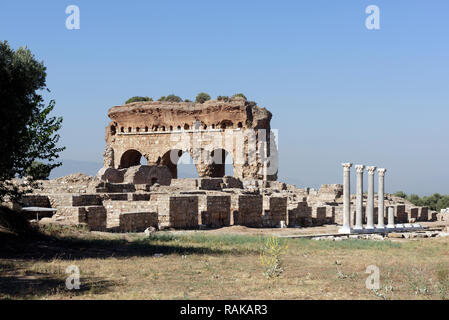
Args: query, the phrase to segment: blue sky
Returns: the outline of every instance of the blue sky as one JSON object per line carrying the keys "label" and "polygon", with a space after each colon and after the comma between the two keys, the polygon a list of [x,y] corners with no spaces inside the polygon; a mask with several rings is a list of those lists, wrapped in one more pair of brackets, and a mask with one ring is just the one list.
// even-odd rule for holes
{"label": "blue sky", "polygon": [[[280,179],[301,186],[317,187],[324,183],[340,183],[342,179],[341,161],[387,167],[386,190],[392,192],[399,190],[421,194],[449,193],[449,22],[447,15],[449,4],[448,0],[418,1],[409,0],[381,1],[323,1],[232,1],[26,1],[16,0],[0,2],[0,39],[9,41],[14,48],[25,45],[48,67],[47,85],[52,92],[45,97],[57,100],[55,114],[65,117],[60,141],[68,148],[62,155],[62,159],[101,162],[104,145],[104,128],[108,122],[106,112],[112,106],[121,104],[128,98],[135,95],[158,97],[172,93],[191,100],[202,90],[213,96],[244,92],[248,98],[269,109],[273,114],[272,127],[279,129]],[[365,7],[373,4],[380,8],[380,30],[368,30],[365,26]],[[72,4],[80,7],[81,30],[66,30],[66,7]]]}

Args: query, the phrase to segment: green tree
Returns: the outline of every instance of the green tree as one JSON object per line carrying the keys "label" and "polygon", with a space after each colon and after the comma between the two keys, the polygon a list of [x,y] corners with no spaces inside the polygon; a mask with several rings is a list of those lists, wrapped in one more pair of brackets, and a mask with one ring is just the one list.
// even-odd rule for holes
{"label": "green tree", "polygon": [[392,195],[405,199],[407,196],[407,194],[402,191],[399,191],[395,193]]}
{"label": "green tree", "polygon": [[173,102],[182,102],[182,98],[180,98],[180,97],[173,94],[171,94],[164,98],[166,99],[162,101]]}
{"label": "green tree", "polygon": [[45,160],[50,170],[62,164],[56,161],[59,157],[59,153],[66,148],[58,147],[59,135],[55,133],[61,128],[62,118],[50,116],[55,104],[53,99],[46,106],[40,92],[46,88],[46,69],[43,63],[36,60],[32,53],[25,46],[13,51],[7,41],[0,42],[0,148],[1,152],[0,157],[0,201],[4,200],[7,196],[14,200],[18,199],[24,191],[10,181],[14,178],[26,176],[26,171],[36,159]]}
{"label": "green tree", "polygon": [[246,100],[247,100],[246,96],[242,93],[237,93],[233,95],[232,98],[239,97],[241,97],[245,99]]}
{"label": "green tree", "polygon": [[153,99],[149,97],[145,96],[147,97],[139,96],[135,96],[130,98],[124,103],[127,104],[135,102],[152,101],[153,101]]}
{"label": "green tree", "polygon": [[196,98],[195,102],[198,103],[202,104],[203,103],[211,99],[210,95],[206,93],[203,92],[199,93],[196,97]]}
{"label": "green tree", "polygon": [[50,173],[52,168],[48,165],[38,161],[33,161],[33,162],[30,167],[29,166],[26,170],[26,175],[31,177],[36,180],[48,180]]}
{"label": "green tree", "polygon": [[217,99],[219,101],[223,101],[227,102],[229,101],[229,97],[227,96],[218,96]]}

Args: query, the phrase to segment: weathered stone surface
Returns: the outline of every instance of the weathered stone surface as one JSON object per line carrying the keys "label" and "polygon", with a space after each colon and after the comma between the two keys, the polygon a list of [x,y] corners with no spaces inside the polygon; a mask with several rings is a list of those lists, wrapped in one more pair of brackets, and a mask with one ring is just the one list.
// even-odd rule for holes
{"label": "weathered stone surface", "polygon": [[124,182],[124,172],[121,170],[116,169],[112,167],[102,167],[98,172],[96,176],[99,180],[114,183],[120,183]]}
{"label": "weathered stone surface", "polygon": [[[232,159],[235,177],[276,180],[278,160],[274,136],[270,129],[271,114],[267,109],[259,107],[253,102],[246,101],[242,99],[232,99],[228,101],[211,100],[201,104],[197,104],[185,102],[178,103],[168,102],[139,102],[113,107],[109,110],[108,115],[112,120],[106,129],[106,146],[104,165],[109,168],[112,163],[114,168],[124,168],[140,164],[140,160],[142,156],[146,158],[149,165],[165,165],[169,167],[173,178],[177,178],[177,163],[179,158],[183,153],[188,152],[192,158],[200,177],[224,177],[224,159],[229,154]],[[263,154],[267,154],[268,158],[261,158]],[[249,146],[251,151],[245,153]],[[264,142],[259,144],[257,139]]]}
{"label": "weathered stone surface", "polygon": [[151,185],[157,183],[160,185],[170,185],[172,177],[168,167],[164,166],[154,166],[140,165],[127,168],[124,173],[124,178],[123,182],[131,184],[147,184]]}

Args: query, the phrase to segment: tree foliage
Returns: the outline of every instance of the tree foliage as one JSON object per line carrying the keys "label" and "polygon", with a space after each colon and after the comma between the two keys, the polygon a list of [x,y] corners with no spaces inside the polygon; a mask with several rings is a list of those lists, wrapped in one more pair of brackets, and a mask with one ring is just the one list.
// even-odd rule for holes
{"label": "tree foliage", "polygon": [[233,95],[232,98],[238,97],[245,98],[243,99],[247,100],[246,96],[242,93],[237,93]]}
{"label": "tree foliage", "polygon": [[0,151],[0,202],[8,195],[12,200],[18,199],[23,191],[10,180],[16,177],[24,177],[36,159],[44,160],[50,170],[62,164],[56,161],[59,157],[59,153],[66,148],[58,147],[59,135],[55,133],[61,128],[62,118],[50,116],[55,104],[53,99],[46,106],[40,91],[46,89],[46,69],[43,63],[36,60],[32,53],[25,46],[14,51],[6,41],[0,43]]}
{"label": "tree foliage", "polygon": [[171,94],[167,96],[162,96],[162,97],[158,99],[158,101],[175,102],[181,102],[183,101],[182,98],[173,94]]}
{"label": "tree foliage", "polygon": [[147,96],[146,97],[140,96],[135,96],[130,98],[124,103],[127,104],[135,102],[152,101],[153,101],[153,99]]}
{"label": "tree foliage", "polygon": [[27,176],[31,177],[36,180],[48,180],[52,168],[48,165],[44,163],[37,161],[33,161],[33,162],[30,167],[27,168],[26,173]]}
{"label": "tree foliage", "polygon": [[449,195],[443,195],[436,193],[430,196],[425,196],[421,197],[415,194],[406,195],[404,192],[400,191],[393,194],[405,199],[417,206],[424,206],[428,207],[432,210],[440,211],[442,209],[449,208]]}
{"label": "tree foliage", "polygon": [[211,99],[210,95],[206,93],[203,92],[199,93],[196,97],[196,98],[195,102],[198,103],[202,104],[203,103]]}

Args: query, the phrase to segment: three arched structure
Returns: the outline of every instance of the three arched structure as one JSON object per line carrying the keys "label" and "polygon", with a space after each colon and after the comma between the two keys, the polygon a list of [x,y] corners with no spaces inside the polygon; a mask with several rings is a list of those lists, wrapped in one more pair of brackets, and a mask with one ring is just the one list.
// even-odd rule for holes
{"label": "three arched structure", "polygon": [[109,110],[108,115],[112,120],[106,130],[106,149],[104,155],[104,167],[123,168],[140,164],[140,160],[142,156],[147,159],[148,165],[163,165],[168,167],[174,178],[178,177],[178,162],[182,155],[187,153],[191,156],[199,177],[223,177],[226,173],[226,158],[230,156],[233,169],[233,176],[242,179],[258,179],[277,180],[277,167],[272,166],[272,171],[266,170],[269,165],[277,162],[277,152],[270,128],[271,113],[264,108],[260,108],[253,103],[240,99],[231,99],[227,101],[209,101],[202,104],[183,103],[145,102],[114,107]]}
{"label": "three arched structure", "polygon": [[141,164],[141,158],[144,157],[148,160],[148,164],[162,165],[167,167],[170,171],[173,179],[178,178],[178,168],[179,160],[185,153],[189,154],[193,162],[200,177],[224,177],[226,173],[226,160],[231,157],[231,165],[233,166],[232,156],[227,150],[220,148],[209,150],[198,148],[200,149],[191,150],[171,149],[166,151],[153,162],[143,155],[143,153],[135,149],[131,149],[127,150],[120,155],[120,160],[118,168],[122,169]]}

